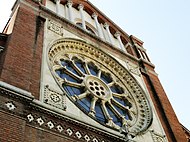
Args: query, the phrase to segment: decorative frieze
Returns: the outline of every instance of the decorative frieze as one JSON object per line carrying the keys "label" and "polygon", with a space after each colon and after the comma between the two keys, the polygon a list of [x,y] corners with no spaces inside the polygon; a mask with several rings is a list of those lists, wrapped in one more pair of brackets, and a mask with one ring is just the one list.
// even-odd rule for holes
{"label": "decorative frieze", "polygon": [[57,34],[61,36],[63,36],[63,26],[60,24],[54,21],[49,19],[48,22],[48,24],[47,28]]}
{"label": "decorative frieze", "polygon": [[87,142],[91,141],[94,142],[109,142],[111,141],[106,141],[97,137],[92,135],[93,134],[86,134],[89,133],[85,131],[81,132],[83,130],[78,130],[75,128],[69,127],[71,126],[64,125],[64,128],[62,124],[58,123],[55,121],[49,120],[49,118],[42,116],[37,116],[37,114],[34,114],[30,113],[26,116],[28,121],[32,126],[32,124],[36,124],[40,127],[46,128],[50,130],[53,130],[55,133],[56,131],[61,134],[65,134],[69,136],[70,137],[75,137],[81,140],[83,140]]}
{"label": "decorative frieze", "polygon": [[[18,94],[14,92],[14,95],[8,95],[14,91],[8,90],[4,91],[5,88],[2,88],[3,84],[0,87],[0,111],[3,112],[8,113],[6,114],[11,113],[11,115],[26,121],[26,123],[23,123],[31,127],[37,129],[51,132],[64,137],[69,137],[75,139],[77,138],[81,141],[88,142],[92,141],[96,139],[100,142],[110,142],[113,140],[116,142],[122,142],[124,138],[120,137],[114,136],[111,134],[106,133],[101,130],[99,130],[89,125],[83,124],[74,120],[71,118],[66,117],[62,114],[58,113],[47,108],[46,109],[47,105],[39,101],[33,100],[33,97],[26,92],[22,90],[18,90],[22,93],[26,93],[25,94]],[[16,90],[14,87],[13,88]]]}

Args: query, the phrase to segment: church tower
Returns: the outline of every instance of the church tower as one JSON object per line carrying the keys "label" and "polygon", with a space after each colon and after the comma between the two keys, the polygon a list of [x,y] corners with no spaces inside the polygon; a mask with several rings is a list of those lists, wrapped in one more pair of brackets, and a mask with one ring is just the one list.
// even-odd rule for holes
{"label": "church tower", "polygon": [[12,9],[12,13],[11,17],[0,36],[0,127],[0,141],[6,142],[186,142],[190,136],[189,131],[180,124],[164,91],[153,65],[148,56],[141,40],[134,36],[126,33],[107,17],[88,0],[17,0]]}

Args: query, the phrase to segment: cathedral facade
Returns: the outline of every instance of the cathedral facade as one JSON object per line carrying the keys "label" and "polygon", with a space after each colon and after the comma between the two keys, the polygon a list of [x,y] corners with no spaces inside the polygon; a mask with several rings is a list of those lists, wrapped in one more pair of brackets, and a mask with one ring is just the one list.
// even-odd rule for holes
{"label": "cathedral facade", "polygon": [[0,141],[9,142],[99,142],[188,142],[190,137],[189,131],[180,124],[166,95],[152,64],[143,45],[143,41],[132,35],[126,33],[107,17],[88,0],[17,0],[12,9],[11,17],[0,36],[0,127]]}

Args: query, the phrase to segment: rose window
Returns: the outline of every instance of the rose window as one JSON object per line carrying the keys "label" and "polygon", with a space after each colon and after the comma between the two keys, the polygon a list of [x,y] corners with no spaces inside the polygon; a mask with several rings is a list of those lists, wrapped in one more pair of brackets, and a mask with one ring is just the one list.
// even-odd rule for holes
{"label": "rose window", "polygon": [[88,115],[102,124],[116,129],[119,129],[125,126],[127,126],[129,130],[135,133],[142,131],[150,124],[151,120],[151,111],[148,102],[144,93],[134,78],[117,62],[109,56],[101,51],[82,42],[71,40],[63,40],[62,42],[58,41],[57,44],[52,45],[48,54],[50,63],[50,69],[59,85],[66,93],[68,96],[74,103],[77,106],[84,112]]}
{"label": "rose window", "polygon": [[103,123],[109,123],[109,121],[113,121],[116,127],[118,126],[122,127],[122,121],[127,120],[131,120],[133,115],[129,112],[132,105],[125,96],[127,95],[125,91],[122,86],[115,81],[110,73],[103,71],[106,69],[97,65],[92,62],[85,62],[79,59],[75,56],[70,56],[70,59],[63,56],[58,62],[57,66],[55,71],[58,78],[59,77],[62,82],[62,86],[66,91],[69,96],[75,101],[77,105],[81,107],[85,112],[94,117],[99,121]]}

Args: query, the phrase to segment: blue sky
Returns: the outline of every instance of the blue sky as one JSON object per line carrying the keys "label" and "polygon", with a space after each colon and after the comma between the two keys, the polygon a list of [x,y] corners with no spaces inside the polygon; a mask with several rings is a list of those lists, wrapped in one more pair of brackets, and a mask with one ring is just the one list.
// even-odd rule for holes
{"label": "blue sky", "polygon": [[[190,54],[190,46],[188,43],[190,40],[190,0],[139,0],[116,0],[88,0],[92,3],[127,33],[130,35],[134,35],[143,41],[144,41],[144,48],[146,48],[149,56],[152,62],[156,67],[155,69],[158,74],[162,84],[175,111],[177,115],[180,122],[190,130],[190,94],[189,90],[190,86]],[[1,0],[0,3],[0,30],[1,32],[10,14],[10,10],[15,0]]]}
{"label": "blue sky", "polygon": [[190,0],[124,0],[111,0],[88,0],[92,3],[97,7],[103,12],[126,32],[130,35],[134,35],[143,41],[144,41],[144,48],[146,49],[151,61],[156,67],[155,69],[159,76],[161,82],[176,113],[180,122],[184,125],[190,130],[190,92],[188,91],[190,87],[190,62],[190,46],[188,43],[190,40]]}

